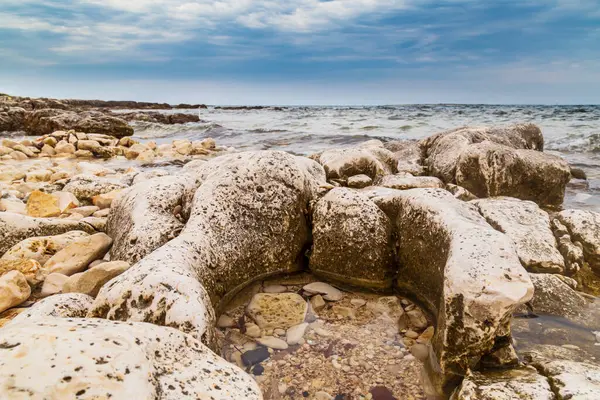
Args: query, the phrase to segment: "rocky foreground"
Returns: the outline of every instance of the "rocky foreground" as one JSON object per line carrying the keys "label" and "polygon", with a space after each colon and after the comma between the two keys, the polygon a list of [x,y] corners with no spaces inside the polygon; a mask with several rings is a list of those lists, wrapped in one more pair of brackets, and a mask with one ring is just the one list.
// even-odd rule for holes
{"label": "rocky foreground", "polygon": [[[303,398],[419,398],[436,396],[457,399],[600,399],[600,370],[593,352],[597,318],[589,318],[600,284],[600,213],[561,209],[567,182],[582,175],[561,158],[544,152],[540,128],[527,124],[502,128],[458,128],[420,141],[368,142],[353,147],[325,151],[307,158],[279,151],[235,152],[220,148],[210,139],[195,142],[180,140],[168,144],[142,143],[101,132],[53,131],[32,140],[2,140],[0,160],[0,307],[5,325],[0,330],[0,385],[6,398],[218,399]],[[558,342],[517,354],[513,332],[523,333],[524,319],[549,314],[584,326],[592,347],[575,346],[554,329]],[[265,284],[238,308],[227,308],[249,284],[308,270],[322,281]],[[277,375],[279,370],[303,372],[299,360],[304,357],[325,374],[341,371],[355,377],[324,390],[329,381]],[[422,390],[396,381],[416,378],[411,362],[421,360],[424,370]],[[345,323],[354,319],[372,327],[371,338],[354,339],[358,328]],[[382,347],[386,349],[384,374],[397,374],[395,380],[373,373]],[[407,296],[356,296],[352,288]],[[266,386],[262,375],[280,380],[282,385]],[[345,392],[331,392],[350,385],[357,386]],[[384,320],[384,328],[369,325]]]}

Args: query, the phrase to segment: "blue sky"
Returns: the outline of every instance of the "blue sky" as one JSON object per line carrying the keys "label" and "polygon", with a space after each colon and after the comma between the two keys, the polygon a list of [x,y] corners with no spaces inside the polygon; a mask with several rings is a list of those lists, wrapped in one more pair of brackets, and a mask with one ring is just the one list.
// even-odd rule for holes
{"label": "blue sky", "polygon": [[600,103],[600,0],[320,0],[0,0],[0,92],[37,96],[119,99],[220,104],[383,104],[451,102],[458,103],[534,103],[561,104]]}

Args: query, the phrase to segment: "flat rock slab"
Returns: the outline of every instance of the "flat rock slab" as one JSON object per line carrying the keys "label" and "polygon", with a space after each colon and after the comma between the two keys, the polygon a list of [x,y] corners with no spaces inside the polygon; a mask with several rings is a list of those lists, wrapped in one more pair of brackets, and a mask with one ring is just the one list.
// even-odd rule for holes
{"label": "flat rock slab", "polygon": [[308,304],[300,295],[293,293],[279,293],[275,294],[263,293],[258,293],[253,297],[246,310],[247,314],[255,321],[260,328],[265,329],[273,329],[277,328],[286,329],[299,324],[303,323],[308,309]]}
{"label": "flat rock slab", "polygon": [[580,362],[561,360],[540,363],[535,365],[542,374],[548,377],[552,385],[557,391],[560,399],[587,400],[600,399],[600,367],[592,364]]}
{"label": "flat rock slab", "polygon": [[29,398],[63,398],[164,399],[198,398],[203,399],[262,399],[259,388],[252,378],[241,370],[217,356],[201,343],[190,336],[175,329],[143,323],[127,323],[96,319],[77,319],[47,318],[39,320],[31,320],[11,324],[0,330],[0,385],[3,389],[2,395],[11,398],[19,398],[26,392]]}
{"label": "flat rock slab", "polygon": [[311,294],[318,294],[322,295],[323,299],[330,301],[338,301],[342,299],[343,295],[341,291],[330,285],[326,283],[322,282],[314,282],[303,286],[303,290]]}

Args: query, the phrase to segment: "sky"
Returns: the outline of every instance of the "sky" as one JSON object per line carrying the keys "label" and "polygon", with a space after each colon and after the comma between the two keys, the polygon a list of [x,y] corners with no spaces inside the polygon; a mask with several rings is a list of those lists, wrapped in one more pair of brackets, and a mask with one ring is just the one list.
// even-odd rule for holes
{"label": "sky", "polygon": [[70,98],[138,100],[176,103],[317,105],[439,103],[546,104],[600,104],[600,0],[177,0],[0,0],[0,92],[18,95]]}

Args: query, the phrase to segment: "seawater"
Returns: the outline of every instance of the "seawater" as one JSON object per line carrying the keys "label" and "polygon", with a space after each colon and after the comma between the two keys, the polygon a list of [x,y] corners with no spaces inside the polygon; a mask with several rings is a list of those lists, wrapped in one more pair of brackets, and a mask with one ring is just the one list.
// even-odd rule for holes
{"label": "seawater", "polygon": [[198,113],[203,122],[180,125],[164,125],[140,122],[134,123],[136,138],[161,141],[170,141],[176,138],[200,139],[206,137],[214,137],[219,145],[232,146],[239,150],[277,149],[305,155],[330,148],[347,146],[371,139],[391,140],[402,139],[420,139],[445,130],[467,125],[476,126],[502,126],[520,122],[531,122],[541,126],[545,139],[545,150],[566,158],[572,165],[582,168],[588,175],[588,181],[574,181],[568,186],[565,207],[591,209],[600,211],[600,119],[600,106],[449,105],[401,105],[397,106],[359,107],[275,107],[260,109],[242,109],[228,110],[212,107],[200,110],[176,110],[164,112]]}

